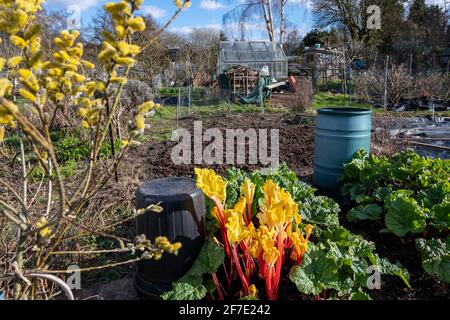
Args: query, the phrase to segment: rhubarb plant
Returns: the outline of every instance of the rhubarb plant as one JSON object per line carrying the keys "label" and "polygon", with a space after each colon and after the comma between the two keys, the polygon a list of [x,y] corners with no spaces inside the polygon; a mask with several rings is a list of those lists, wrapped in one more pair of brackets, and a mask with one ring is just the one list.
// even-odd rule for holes
{"label": "rhubarb plant", "polygon": [[420,238],[416,240],[416,246],[421,255],[422,259],[422,263],[423,267],[427,273],[434,275],[439,279],[447,283],[450,283],[450,236],[445,241],[440,239],[436,239],[426,240]]}
{"label": "rhubarb plant", "polygon": [[419,237],[416,242],[422,257],[425,271],[448,283],[448,277],[430,265],[436,266],[436,261],[430,259],[426,253],[431,251],[423,249],[436,247],[435,243],[444,243],[450,231],[450,160],[434,159],[422,157],[411,151],[407,151],[396,154],[392,158],[369,156],[365,151],[358,151],[351,162],[344,166],[344,173],[341,179],[343,183],[342,191],[357,205],[347,212],[347,219],[350,223],[365,220],[373,220],[386,227],[379,231],[388,231],[399,237]]}
{"label": "rhubarb plant", "polygon": [[297,265],[301,264],[304,255],[308,249],[308,244],[313,228],[311,224],[303,224],[298,205],[294,200],[289,192],[278,185],[271,179],[267,179],[261,184],[255,185],[248,176],[239,182],[239,198],[236,197],[238,192],[234,193],[236,201],[227,201],[227,190],[233,195],[227,187],[228,181],[209,169],[196,169],[197,185],[212,202],[211,216],[217,224],[220,236],[214,238],[218,245],[224,247],[224,252],[230,263],[224,270],[227,284],[226,288],[216,281],[217,297],[221,299],[230,294],[231,284],[236,276],[240,283],[242,296],[256,296],[258,291],[255,285],[250,283],[255,277],[264,282],[265,296],[269,299],[277,299],[282,268],[286,261],[290,260]]}
{"label": "rhubarb plant", "polygon": [[321,296],[329,298],[337,297],[350,296],[353,300],[362,295],[355,293],[363,293],[368,297],[368,293],[364,293],[370,285],[370,278],[373,272],[378,272],[385,275],[392,275],[400,277],[404,282],[406,286],[410,287],[408,271],[398,264],[394,264],[383,258],[380,258],[375,252],[375,247],[374,243],[366,240],[362,237],[354,234],[342,227],[329,231],[322,231],[318,237],[316,244],[310,246],[310,250],[305,254],[304,263],[300,266],[294,266],[291,270],[289,277],[295,284],[298,290],[303,294]]}

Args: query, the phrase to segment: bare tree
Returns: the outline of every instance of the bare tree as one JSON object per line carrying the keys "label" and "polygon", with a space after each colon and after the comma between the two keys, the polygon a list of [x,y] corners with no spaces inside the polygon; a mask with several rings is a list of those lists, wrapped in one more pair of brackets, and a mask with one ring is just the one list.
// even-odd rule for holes
{"label": "bare tree", "polygon": [[286,8],[289,3],[296,4],[289,0],[227,0],[230,2],[238,1],[238,5],[226,13],[223,17],[223,21],[224,25],[231,25],[237,22],[241,33],[241,38],[244,39],[247,23],[253,23],[262,19],[264,22],[269,41],[277,41],[277,34],[276,29],[279,28],[279,42],[283,44],[285,41],[287,21],[286,16]]}
{"label": "bare tree", "polygon": [[195,29],[186,40],[186,43],[180,51],[179,62],[183,67],[184,73],[184,78],[190,83],[194,85],[200,85],[205,84],[211,81],[211,76],[215,73],[217,64],[217,58],[220,35],[218,32],[212,31],[205,29]]}
{"label": "bare tree", "polygon": [[357,39],[361,41],[366,40],[369,34],[369,31],[366,26],[367,16],[366,10],[368,5],[373,4],[365,0],[317,0],[313,2],[313,7],[315,18],[315,26],[320,29],[326,28],[330,26],[345,26],[352,39]]}
{"label": "bare tree", "polygon": [[285,8],[289,0],[277,0],[279,1],[280,9],[280,20],[281,18],[280,25],[280,42],[282,45],[285,41],[286,25],[286,19]]}
{"label": "bare tree", "polygon": [[[141,57],[133,70],[131,77],[148,83],[157,75],[162,73],[170,66],[170,59],[168,53],[168,45],[165,44],[163,40],[159,39],[154,41],[142,51]],[[155,20],[149,15],[144,17],[147,28],[144,32],[133,35],[133,41],[140,45],[144,45],[155,33],[159,28]]]}
{"label": "bare tree", "polygon": [[[281,1],[281,0],[243,0],[235,7],[223,15],[223,25],[229,25],[237,22],[241,33],[241,39],[245,39],[245,29],[247,23],[255,22],[255,16],[263,18],[267,32],[268,38],[271,41],[275,41],[275,29],[274,16],[273,12],[275,9],[276,2]],[[231,2],[235,2],[237,0],[228,0]],[[282,0],[284,2],[288,0]]]}

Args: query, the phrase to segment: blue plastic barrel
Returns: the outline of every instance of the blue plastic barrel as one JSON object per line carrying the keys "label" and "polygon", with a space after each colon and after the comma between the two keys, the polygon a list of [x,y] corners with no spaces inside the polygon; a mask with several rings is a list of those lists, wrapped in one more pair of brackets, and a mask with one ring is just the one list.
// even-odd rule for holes
{"label": "blue plastic barrel", "polygon": [[348,108],[322,108],[317,111],[318,113],[316,121],[315,134],[314,165],[314,185],[320,189],[332,191],[338,190],[340,186],[337,180],[343,173],[343,165],[351,161],[356,151],[362,148],[370,153],[372,118],[372,111],[368,109]]}

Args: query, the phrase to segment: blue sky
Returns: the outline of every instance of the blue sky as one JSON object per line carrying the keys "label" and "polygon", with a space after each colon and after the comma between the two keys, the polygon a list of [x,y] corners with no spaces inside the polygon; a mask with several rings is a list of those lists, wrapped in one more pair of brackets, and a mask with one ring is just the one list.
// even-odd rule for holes
{"label": "blue sky", "polygon": [[[192,6],[180,15],[171,26],[171,31],[175,32],[182,35],[187,35],[195,28],[206,28],[214,30],[222,30],[222,15],[240,3],[236,0],[231,4],[226,0],[191,0]],[[45,6],[50,9],[65,10],[75,8],[81,12],[82,23],[87,25],[94,14],[107,0],[47,0]],[[291,4],[288,7],[287,14],[291,29],[295,28],[305,35],[311,28],[312,22],[311,12],[307,0],[290,0]],[[172,0],[145,0],[141,10],[145,13],[150,14],[161,24],[165,23],[170,17],[175,10]],[[261,23],[256,22],[247,26],[247,32],[250,39],[265,39],[266,35],[264,31]],[[229,38],[234,38],[239,37],[236,27],[229,27],[227,31]]]}

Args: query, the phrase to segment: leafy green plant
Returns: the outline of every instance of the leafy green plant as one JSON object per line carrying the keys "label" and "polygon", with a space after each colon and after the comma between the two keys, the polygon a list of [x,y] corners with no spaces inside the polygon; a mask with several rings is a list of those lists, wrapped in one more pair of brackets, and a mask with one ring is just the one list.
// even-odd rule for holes
{"label": "leafy green plant", "polygon": [[[77,166],[77,161],[73,159],[69,159],[69,160],[61,164],[60,168],[61,172],[61,178],[66,179],[74,176],[76,172]],[[39,165],[37,165],[31,170],[30,175],[30,181],[34,183],[42,181],[48,179],[48,178],[44,169]],[[51,175],[54,176],[54,173]]]}
{"label": "leafy green plant", "polygon": [[[224,262],[225,254],[223,248],[218,246],[209,238],[203,246],[197,258],[189,271],[181,278],[172,284],[172,290],[165,293],[160,297],[165,300],[198,300],[204,298],[208,292],[207,288],[203,285],[203,276],[207,274],[212,275],[213,279],[217,279],[215,274],[217,270]],[[215,287],[210,285],[210,291],[213,291]]]}
{"label": "leafy green plant", "polygon": [[360,220],[377,220],[381,218],[382,210],[382,209],[378,204],[374,204],[372,203],[370,204],[360,205],[356,207],[351,209],[347,214],[347,220],[350,222],[354,222]]}
{"label": "leafy green plant", "polygon": [[41,166],[37,165],[31,170],[30,175],[30,181],[36,183],[34,182],[39,182],[43,180],[44,179],[46,174],[44,169]]}
{"label": "leafy green plant", "polygon": [[409,232],[414,233],[420,233],[424,231],[426,227],[426,220],[427,216],[424,209],[420,207],[415,199],[411,197],[414,193],[409,190],[401,190],[396,191],[385,200],[385,206],[387,210],[385,217],[385,223],[389,230],[393,232],[396,235],[401,237],[405,235]]}
{"label": "leafy green plant", "polygon": [[74,136],[68,136],[58,141],[55,145],[57,159],[62,162],[73,160],[77,161],[84,160],[88,158],[90,149],[88,145],[84,143],[78,138]]}
{"label": "leafy green plant", "polygon": [[69,178],[75,175],[75,172],[77,168],[77,163],[75,160],[71,159],[64,163],[64,164],[61,168],[61,174],[64,179]]}
{"label": "leafy green plant", "polygon": [[[5,138],[3,142],[5,146],[12,149],[19,150],[20,148],[20,136],[17,134],[12,134]],[[24,145],[26,145],[28,141],[24,141]]]}
{"label": "leafy green plant", "polygon": [[450,236],[445,241],[440,239],[433,239],[427,240],[420,238],[416,240],[416,246],[421,255],[422,259],[422,265],[426,272],[430,274],[434,275],[439,279],[447,283],[450,283]]}
{"label": "leafy green plant", "polygon": [[203,285],[199,285],[195,286],[188,283],[182,282],[177,282],[173,284],[173,290],[165,293],[161,296],[163,300],[200,300],[204,298],[207,292],[207,290]]}
{"label": "leafy green plant", "polygon": [[[62,162],[72,161],[72,160],[76,161],[85,160],[89,158],[89,154],[90,148],[88,144],[84,142],[79,138],[75,136],[68,136],[59,140],[55,143],[56,153],[57,159]],[[103,159],[111,157],[112,152],[111,149],[111,144],[108,140],[102,143],[102,144],[99,150],[99,157]],[[114,142],[114,148],[117,153],[120,149],[120,140],[116,139]]]}
{"label": "leafy green plant", "polygon": [[[446,160],[423,157],[412,151],[400,152],[389,159],[385,157],[370,156],[363,150],[357,152],[353,160],[344,167],[344,173],[341,179],[343,183],[342,189],[357,205],[347,212],[347,221],[352,222],[366,220],[375,220],[386,226],[386,230],[400,237],[409,237],[418,235],[426,239],[433,237],[433,241],[437,241],[441,238],[445,238],[450,228],[450,161]],[[430,266],[424,260],[423,263],[425,271],[442,279],[440,272],[431,272],[432,268],[424,266]],[[420,240],[418,248],[426,247]],[[423,253],[421,258],[428,259]]]}
{"label": "leafy green plant", "polygon": [[318,295],[327,292],[328,297],[349,295],[353,298],[360,297],[357,292],[368,297],[368,293],[363,293],[363,289],[367,288],[371,273],[369,267],[370,265],[382,274],[395,275],[400,277],[409,288],[409,272],[398,264],[391,264],[387,259],[381,258],[375,253],[375,247],[374,243],[366,240],[362,237],[354,234],[342,227],[329,231],[322,231],[316,242],[305,255],[303,265],[292,267],[289,277],[296,285],[298,290],[305,294]]}
{"label": "leafy green plant", "polygon": [[[100,150],[99,154],[100,158],[105,159],[111,157],[112,153],[111,144],[108,140],[108,142],[104,142],[101,147]],[[116,139],[114,141],[114,149],[116,153],[120,150],[120,146],[121,144],[120,140]]]}

